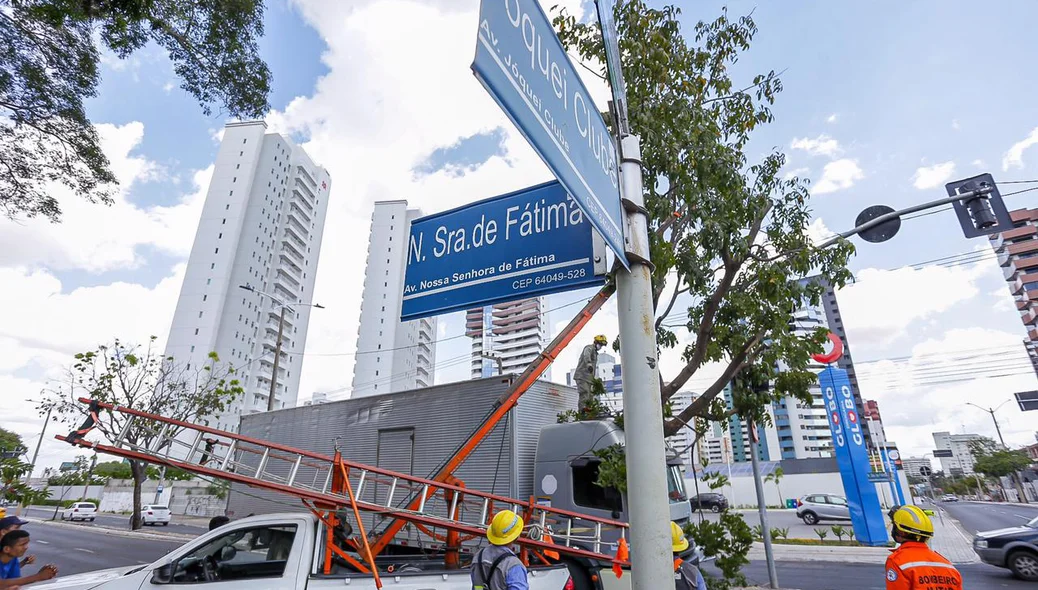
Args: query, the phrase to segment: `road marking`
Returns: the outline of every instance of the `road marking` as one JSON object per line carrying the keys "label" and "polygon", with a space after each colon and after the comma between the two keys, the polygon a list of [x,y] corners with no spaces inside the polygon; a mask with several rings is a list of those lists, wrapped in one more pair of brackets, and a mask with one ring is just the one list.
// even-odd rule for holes
{"label": "road marking", "polygon": [[74,550],[92,554],[96,553],[95,552],[91,550],[82,548],[74,548]]}
{"label": "road marking", "polygon": [[36,544],[45,544],[43,545],[51,544],[47,541],[41,540],[33,540],[33,543]]}

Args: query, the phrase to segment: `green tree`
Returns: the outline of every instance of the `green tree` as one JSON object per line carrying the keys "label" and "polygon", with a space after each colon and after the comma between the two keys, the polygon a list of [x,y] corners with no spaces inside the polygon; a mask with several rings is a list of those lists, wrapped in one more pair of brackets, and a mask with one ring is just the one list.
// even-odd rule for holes
{"label": "green tree", "polygon": [[165,50],[184,90],[198,100],[207,116],[215,105],[232,117],[257,117],[266,113],[271,72],[258,55],[258,40],[263,34],[263,2],[259,0],[211,0],[205,3],[186,0],[0,0],[0,206],[8,217],[44,215],[54,221],[60,220],[60,207],[47,184],[59,182],[89,201],[109,204],[116,179],[99,144],[98,135],[85,112],[84,100],[97,96],[100,79],[98,64],[101,52],[107,50],[124,59],[151,42]]}
{"label": "green tree", "polygon": [[1022,501],[1027,499],[1017,476],[1017,472],[1030,466],[1032,461],[1025,450],[1011,450],[996,444],[991,438],[981,438],[968,442],[969,447],[974,459],[974,471],[997,479],[1001,488],[1001,478],[1009,476],[1012,480]]}
{"label": "green tree", "polygon": [[94,485],[105,485],[107,478],[99,475],[95,472],[91,472],[90,467],[91,461],[86,455],[78,455],[73,462],[74,468],[49,477],[47,483],[52,486],[71,486]]}
{"label": "green tree", "polygon": [[[753,163],[745,152],[752,130],[773,120],[772,105],[783,86],[777,73],[758,74],[741,86],[731,77],[732,66],[748,48],[758,29],[750,15],[731,20],[725,11],[714,21],[697,23],[687,40],[679,24],[677,7],[650,9],[643,0],[628,0],[614,9],[632,130],[641,137],[645,202],[649,215],[657,342],[660,347],[675,347],[688,336],[682,355],[684,365],[673,377],[661,376],[662,401],[667,401],[709,362],[723,362],[725,368],[700,396],[665,423],[669,436],[698,416],[718,418],[727,413],[760,420],[764,404],[787,395],[809,402],[808,390],[817,378],[808,368],[810,354],[821,351],[826,332],[821,328],[805,340],[789,330],[794,311],[805,302],[817,303],[826,287],[821,283],[799,281],[814,272],[833,287],[842,287],[851,276],[845,265],[854,248],[845,240],[826,250],[815,247],[807,232],[811,219],[807,180],[782,177],[785,157],[777,148]],[[561,41],[584,60],[606,63],[598,23],[579,22],[564,10],[553,20]],[[736,399],[736,407],[727,411],[717,398],[736,374],[749,370],[774,386],[765,394]],[[673,313],[680,301],[688,310]]]}
{"label": "green tree", "polygon": [[106,482],[111,479],[132,479],[132,472],[129,463],[121,461],[98,462],[94,469],[94,474],[100,478],[104,479]]}
{"label": "green tree", "polygon": [[776,486],[778,492],[780,505],[784,505],[784,500],[781,491],[780,482],[784,474],[782,467],[776,467],[775,470],[764,477],[764,483],[773,482]]}
{"label": "green tree", "polygon": [[26,449],[20,435],[12,431],[0,428],[0,450],[7,452],[15,452],[20,449]]}
{"label": "green tree", "polygon": [[[99,346],[96,350],[76,354],[65,378],[46,391],[37,409],[42,413],[51,408],[55,416],[73,428],[78,427],[86,414],[87,406],[77,401],[80,396],[177,420],[207,424],[207,419],[224,411],[228,403],[243,393],[233,366],[221,364],[216,353],[209,353],[207,362],[200,366],[178,364],[172,357],[163,357],[154,351],[155,337],[146,346],[127,345],[117,340],[112,344]],[[99,414],[99,423],[91,434],[112,443],[126,425],[126,414],[104,411]],[[124,444],[150,448],[159,425],[138,418],[125,433]],[[134,505],[131,528],[140,529],[141,485],[148,475],[146,463],[138,460],[128,460],[134,485]],[[179,431],[171,428],[167,434],[173,438]]]}
{"label": "green tree", "polygon": [[750,562],[746,557],[755,537],[754,531],[739,514],[730,511],[722,513],[718,521],[714,522],[705,519],[685,525],[684,532],[703,550],[704,556],[714,558],[713,564],[722,572],[722,577],[715,577],[704,571],[702,572],[710,590],[727,590],[735,586],[741,587],[747,585],[746,577],[741,573],[741,568]]}
{"label": "green tree", "polygon": [[16,459],[4,459],[0,461],[0,499],[11,501],[15,501],[21,504],[34,491],[21,480],[31,469],[31,465]]}

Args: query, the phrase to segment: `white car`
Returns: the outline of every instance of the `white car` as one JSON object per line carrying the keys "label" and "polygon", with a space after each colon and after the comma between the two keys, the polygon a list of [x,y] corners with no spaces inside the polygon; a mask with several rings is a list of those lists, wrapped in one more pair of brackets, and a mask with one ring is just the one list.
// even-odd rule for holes
{"label": "white car", "polygon": [[67,508],[61,514],[61,519],[63,520],[76,521],[74,520],[94,521],[96,516],[97,509],[95,504],[88,502],[75,502]]}
{"label": "white car", "polygon": [[168,526],[171,520],[171,511],[167,506],[161,505],[146,505],[141,507],[141,516],[143,525],[155,525],[160,524],[164,526]]}

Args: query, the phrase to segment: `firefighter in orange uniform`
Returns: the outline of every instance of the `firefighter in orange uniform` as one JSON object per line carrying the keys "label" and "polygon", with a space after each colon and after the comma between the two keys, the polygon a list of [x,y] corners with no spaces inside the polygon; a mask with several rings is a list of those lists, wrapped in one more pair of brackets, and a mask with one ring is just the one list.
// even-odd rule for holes
{"label": "firefighter in orange uniform", "polygon": [[962,579],[960,574],[948,560],[927,546],[927,541],[933,537],[934,531],[933,523],[922,509],[913,505],[905,505],[896,509],[891,516],[892,526],[892,537],[899,545],[886,560],[886,590],[962,590]]}

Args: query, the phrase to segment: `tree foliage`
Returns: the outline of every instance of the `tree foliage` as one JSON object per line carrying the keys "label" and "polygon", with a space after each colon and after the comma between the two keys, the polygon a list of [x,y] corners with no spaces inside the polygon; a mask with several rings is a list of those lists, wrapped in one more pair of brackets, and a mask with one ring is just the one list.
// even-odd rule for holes
{"label": "tree foliage", "polygon": [[12,431],[0,428],[0,450],[7,452],[14,452],[18,449],[24,449],[25,447],[20,435]]}
{"label": "tree foliage", "polygon": [[[209,353],[207,362],[201,366],[181,365],[171,357],[162,357],[153,350],[155,337],[146,346],[128,345],[116,340],[113,344],[97,346],[97,350],[76,354],[63,380],[47,390],[37,408],[42,413],[50,409],[57,418],[72,428],[77,428],[86,415],[87,406],[77,400],[81,397],[138,410],[181,421],[208,424],[207,419],[224,411],[228,403],[243,393],[234,368],[228,365],[221,365],[217,353]],[[125,414],[103,411],[98,415],[99,421],[91,436],[99,436],[110,443],[123,431],[127,418]],[[125,433],[124,444],[140,447],[150,445],[160,428],[157,423],[138,418]],[[128,460],[134,486],[134,508],[131,527],[140,529],[141,485],[148,475],[145,462]],[[178,430],[170,429],[168,436],[176,436]]]}
{"label": "tree foliage", "polygon": [[58,201],[48,189],[48,183],[60,183],[90,202],[111,203],[115,178],[84,107],[84,100],[98,95],[100,53],[107,50],[123,60],[152,42],[167,53],[183,89],[199,101],[206,116],[216,104],[233,117],[256,117],[266,113],[271,72],[258,55],[258,40],[263,34],[263,2],[259,0],[211,0],[203,3],[187,0],[0,0],[0,207],[8,217],[43,215],[57,222],[61,213]]}
{"label": "tree foliage", "polygon": [[[821,351],[825,335],[822,329],[805,340],[790,331],[794,311],[805,302],[817,303],[828,284],[839,288],[851,277],[845,265],[854,248],[846,241],[824,250],[814,247],[807,231],[811,218],[807,180],[782,177],[785,156],[775,148],[755,162],[746,153],[753,130],[773,120],[772,106],[783,86],[776,71],[757,75],[740,87],[729,72],[749,46],[758,29],[750,15],[731,20],[726,11],[711,22],[698,22],[687,41],[680,28],[677,8],[650,9],[643,0],[630,0],[617,6],[615,14],[632,131],[641,137],[645,201],[649,214],[657,340],[659,347],[682,347],[683,366],[674,376],[661,375],[662,402],[671,398],[708,362],[722,362],[726,368],[698,398],[665,423],[668,436],[699,416],[715,416],[726,411],[713,401],[740,370],[750,370],[773,385],[769,398],[792,396],[809,402],[808,390],[817,377],[807,369],[811,353]],[[561,41],[584,60],[606,63],[598,23],[580,22],[564,10],[553,20]],[[815,272],[823,281],[800,282]]]}
{"label": "tree foliage", "polygon": [[1031,460],[1025,450],[1010,450],[995,444],[993,440],[986,438],[981,438],[968,443],[975,460],[974,471],[992,477],[1003,477],[1011,475],[1031,465]]}
{"label": "tree foliage", "polygon": [[747,586],[746,577],[741,572],[741,568],[749,563],[747,556],[754,539],[753,531],[740,514],[732,511],[724,511],[717,521],[702,520],[685,524],[684,532],[703,550],[704,556],[714,558],[713,563],[723,573],[720,578],[703,571],[709,590],[728,590],[729,588]]}

